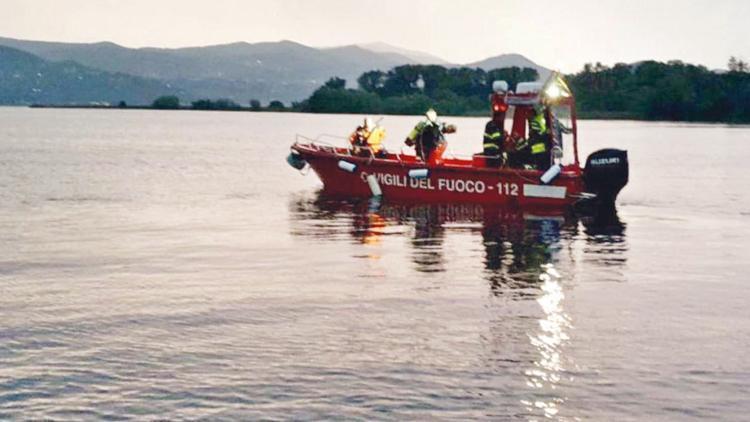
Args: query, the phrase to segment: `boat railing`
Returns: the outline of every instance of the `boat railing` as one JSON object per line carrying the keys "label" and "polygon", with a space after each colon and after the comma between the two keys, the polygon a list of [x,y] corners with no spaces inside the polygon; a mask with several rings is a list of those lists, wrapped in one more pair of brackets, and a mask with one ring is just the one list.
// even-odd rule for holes
{"label": "boat railing", "polygon": [[306,142],[315,145],[315,144],[327,146],[335,148],[335,146],[330,142],[323,140],[328,139],[346,140],[348,138],[337,135],[329,134],[321,134],[313,138],[299,134],[295,134],[295,144],[300,143],[300,141]]}
{"label": "boat railing", "polygon": [[[347,138],[336,135],[330,134],[320,134],[314,138],[299,134],[295,134],[295,144],[306,143],[317,150],[326,151],[334,153],[339,154],[337,146],[330,142],[324,139],[329,139],[346,140]],[[348,155],[351,155],[346,148]]]}
{"label": "boat railing", "polygon": [[[348,141],[348,138],[339,135],[329,134],[321,134],[315,137],[311,137],[299,134],[295,134],[295,144],[305,143],[318,150],[332,153],[337,155],[350,157],[354,156],[351,149],[346,146],[337,147],[332,140],[341,141]],[[450,159],[454,159],[471,161],[475,157],[481,157],[487,159],[497,158],[497,156],[492,155],[474,154],[470,155],[464,154],[457,154],[449,142],[446,152]],[[409,155],[404,152],[404,148],[402,145],[398,151],[394,154],[399,164],[404,165],[403,156]],[[370,162],[374,159],[376,155],[374,150],[369,146],[360,146],[359,148],[364,149],[369,151]]]}
{"label": "boat railing", "polygon": [[402,145],[398,153],[395,154],[396,157],[400,165],[403,167],[404,165],[403,161],[401,157],[404,154],[403,147]]}
{"label": "boat railing", "polygon": [[[312,147],[320,151],[324,151],[332,153],[341,156],[353,157],[352,149],[347,147],[338,147],[329,142],[322,139],[334,139],[348,141],[348,138],[337,135],[329,134],[321,134],[314,138],[299,134],[295,134],[295,144],[302,142],[309,144]],[[372,162],[376,155],[375,150],[369,146],[359,146],[358,148],[369,151],[369,159],[368,164]],[[341,152],[345,150],[345,154]],[[398,161],[401,161],[400,156]]]}
{"label": "boat railing", "polygon": [[448,142],[447,151],[450,155],[451,158],[455,159],[460,158],[464,158],[459,156],[458,156],[453,149],[451,143],[449,143]]}

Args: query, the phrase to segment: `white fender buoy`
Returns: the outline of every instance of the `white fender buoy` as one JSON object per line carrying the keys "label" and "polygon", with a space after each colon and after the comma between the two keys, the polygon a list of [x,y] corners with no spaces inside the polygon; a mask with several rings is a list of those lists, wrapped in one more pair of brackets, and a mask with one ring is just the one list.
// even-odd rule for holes
{"label": "white fender buoy", "polygon": [[417,179],[424,179],[428,177],[429,177],[429,169],[424,168],[426,169],[412,169],[408,171],[408,175],[410,178]]}
{"label": "white fender buoy", "polygon": [[562,169],[561,165],[556,164],[551,167],[542,175],[540,179],[543,184],[547,184],[554,180],[561,173]]}
{"label": "white fender buoy", "polygon": [[353,173],[356,171],[357,165],[343,160],[339,160],[338,163],[338,167],[343,170],[348,172]]}
{"label": "white fender buoy", "polygon": [[368,175],[366,179],[373,196],[378,197],[382,196],[382,191],[375,176],[371,174],[369,175]]}

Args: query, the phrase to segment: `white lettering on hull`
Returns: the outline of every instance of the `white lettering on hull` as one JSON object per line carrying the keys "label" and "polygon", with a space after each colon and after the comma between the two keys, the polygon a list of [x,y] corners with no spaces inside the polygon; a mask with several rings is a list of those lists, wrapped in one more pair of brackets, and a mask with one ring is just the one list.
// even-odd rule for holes
{"label": "white lettering on hull", "polygon": [[[404,188],[427,190],[434,190],[459,193],[484,194],[488,188],[484,181],[469,179],[454,179],[436,178],[438,179],[426,178],[422,179],[410,178],[406,175],[399,175],[388,173],[376,173],[372,173],[380,185]],[[360,176],[362,180],[366,182],[368,173],[362,172]],[[492,185],[488,189],[493,190]]]}
{"label": "white lettering on hull", "polygon": [[[498,194],[502,196],[521,196],[536,198],[565,199],[568,189],[564,186],[545,185],[523,184],[522,192],[519,192],[519,184],[500,181],[496,186],[487,186],[483,180],[451,178],[427,178],[421,179],[411,178],[406,175],[400,175],[389,173],[376,173],[371,173],[380,185],[392,187],[406,188],[423,190],[473,194],[483,194],[488,190],[494,190],[497,186]],[[362,172],[360,176],[366,184],[368,173]]]}
{"label": "white lettering on hull", "polygon": [[427,178],[421,179],[409,178],[410,182],[410,187],[414,189],[420,189],[433,190],[435,189],[433,185],[432,184],[432,180]]}
{"label": "white lettering on hull", "polygon": [[486,184],[482,181],[466,179],[444,179],[440,178],[438,181],[438,189],[453,192],[483,194],[486,190]]}

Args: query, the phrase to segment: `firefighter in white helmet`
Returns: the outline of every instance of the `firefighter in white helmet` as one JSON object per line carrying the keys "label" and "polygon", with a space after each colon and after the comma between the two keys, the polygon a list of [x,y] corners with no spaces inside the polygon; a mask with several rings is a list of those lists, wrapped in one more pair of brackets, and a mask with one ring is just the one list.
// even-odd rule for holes
{"label": "firefighter in white helmet", "polygon": [[437,114],[435,110],[431,108],[425,113],[426,120],[420,121],[409,134],[405,141],[406,145],[415,147],[416,153],[424,162],[433,165],[437,165],[442,163],[442,155],[448,145],[443,134],[450,133],[454,133],[456,129],[455,125],[450,125],[443,123],[439,123]]}
{"label": "firefighter in white helmet", "polygon": [[362,155],[367,156],[371,155],[380,156],[385,153],[382,145],[382,141],[385,136],[385,130],[374,122],[370,116],[364,118],[362,125],[357,127],[355,131],[350,136],[349,140],[351,144],[354,155]]}

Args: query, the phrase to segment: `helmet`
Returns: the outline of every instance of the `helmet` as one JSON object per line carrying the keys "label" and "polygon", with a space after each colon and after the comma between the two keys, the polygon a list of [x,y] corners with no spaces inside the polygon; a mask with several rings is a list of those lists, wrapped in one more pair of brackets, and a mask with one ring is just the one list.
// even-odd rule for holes
{"label": "helmet", "polygon": [[365,129],[373,129],[375,125],[371,117],[365,117],[363,125]]}
{"label": "helmet", "polygon": [[427,120],[433,123],[437,123],[437,114],[435,110],[431,108],[425,113],[425,118],[426,116]]}

